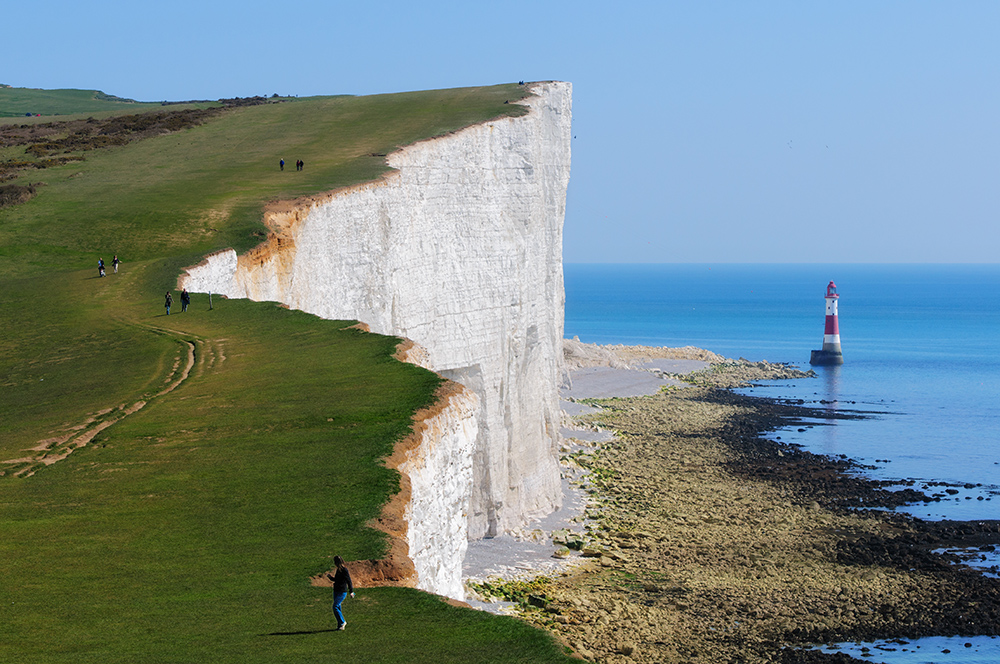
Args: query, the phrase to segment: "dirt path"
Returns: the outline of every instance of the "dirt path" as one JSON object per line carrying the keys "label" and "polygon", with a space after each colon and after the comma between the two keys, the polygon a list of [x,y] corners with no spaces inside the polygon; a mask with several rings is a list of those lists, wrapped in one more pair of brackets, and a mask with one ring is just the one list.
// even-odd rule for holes
{"label": "dirt path", "polygon": [[140,410],[149,402],[172,392],[188,379],[193,371],[200,375],[225,360],[223,340],[205,340],[174,330],[157,327],[148,327],[152,332],[169,336],[178,343],[171,367],[155,390],[138,396],[135,400],[106,408],[90,414],[83,422],[65,424],[51,437],[41,440],[33,447],[25,451],[32,453],[23,457],[0,462],[0,474],[24,478],[32,476],[41,469],[65,459],[73,452],[86,446],[102,431]]}

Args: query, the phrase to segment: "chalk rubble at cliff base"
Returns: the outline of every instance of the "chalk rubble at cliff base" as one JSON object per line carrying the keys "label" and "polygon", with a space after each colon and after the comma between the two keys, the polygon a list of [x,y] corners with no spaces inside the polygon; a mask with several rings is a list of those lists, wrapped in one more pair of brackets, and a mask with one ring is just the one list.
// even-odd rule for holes
{"label": "chalk rubble at cliff base", "polygon": [[1000,543],[1000,524],[930,524],[898,514],[856,507],[893,506],[922,497],[917,491],[897,492],[850,474],[851,462],[813,455],[788,445],[759,438],[757,434],[814,414],[806,409],[706,387],[689,387],[649,396],[605,401],[594,422],[617,431],[617,441],[603,445],[590,461],[593,505],[587,514],[597,522],[589,545],[604,552],[579,573],[554,579],[545,607],[525,610],[524,618],[552,630],[586,658],[604,662],[774,662],[847,661],[844,656],[797,649],[808,644],[938,634],[996,634],[1000,628],[1000,583],[930,552],[943,545]]}
{"label": "chalk rubble at cliff base", "polygon": [[[764,361],[752,362],[742,358],[734,360],[710,351],[690,346],[676,348],[666,347],[586,344],[575,338],[563,340],[564,379],[562,387],[572,389],[580,376],[590,377],[589,372],[615,370],[604,374],[610,379],[620,378],[626,372],[645,372],[662,380],[661,386],[688,384],[731,388],[749,386],[758,381],[807,378],[816,376],[813,370],[802,371],[791,365]],[[614,396],[632,396],[655,393],[659,387],[640,392],[619,393]],[[609,393],[614,392],[614,384],[599,391]]]}
{"label": "chalk rubble at cliff base", "polygon": [[[574,401],[604,395],[651,395],[668,386],[688,386],[690,377],[718,365],[735,385],[737,374],[741,381],[769,379],[780,373],[784,378],[808,375],[785,365],[733,361],[712,352],[692,347],[680,348],[586,344],[576,338],[563,341],[565,365],[571,369],[564,379],[561,391],[564,426],[562,430],[561,469],[563,480],[563,507],[555,513],[494,538],[471,542],[463,571],[464,579],[476,583],[526,580],[536,576],[559,574],[580,564],[586,559],[580,552],[582,542],[589,540],[584,534],[589,522],[585,517],[586,494],[581,487],[587,486],[585,474],[595,445],[612,439],[611,433],[577,415],[598,412],[595,408]],[[480,604],[474,591],[467,595],[480,608],[495,610],[496,606]],[[596,556],[596,552],[588,548],[587,555]],[[669,378],[662,375],[668,368]]]}

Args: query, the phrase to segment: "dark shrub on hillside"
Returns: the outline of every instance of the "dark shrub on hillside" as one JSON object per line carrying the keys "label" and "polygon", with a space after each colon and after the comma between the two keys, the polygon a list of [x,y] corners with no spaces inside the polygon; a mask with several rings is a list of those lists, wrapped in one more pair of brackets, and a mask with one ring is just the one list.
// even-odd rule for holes
{"label": "dark shrub on hillside", "polygon": [[[35,125],[0,125],[0,147],[25,146],[25,154],[35,157],[38,161],[10,160],[0,163],[0,182],[10,180],[17,176],[17,172],[29,168],[47,168],[71,161],[83,161],[83,157],[72,153],[125,145],[133,141],[178,131],[200,125],[207,119],[222,112],[222,108],[192,109],[125,115],[99,120],[92,117],[85,120],[75,120],[43,123]],[[4,205],[12,205],[28,199],[23,197],[23,193],[7,193]],[[58,153],[68,156],[51,157]]]}
{"label": "dark shrub on hillside", "polygon": [[238,97],[234,98],[221,99],[218,101],[228,107],[252,106],[270,103],[267,98],[260,96],[242,98]]}
{"label": "dark shrub on hillside", "polygon": [[35,195],[36,191],[34,186],[8,185],[0,186],[0,208],[24,203]]}

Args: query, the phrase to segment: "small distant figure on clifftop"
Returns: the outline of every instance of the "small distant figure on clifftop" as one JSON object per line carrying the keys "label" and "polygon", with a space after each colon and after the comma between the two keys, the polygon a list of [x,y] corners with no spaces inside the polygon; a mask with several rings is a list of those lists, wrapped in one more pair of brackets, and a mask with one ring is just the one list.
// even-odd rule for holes
{"label": "small distant figure on clifftop", "polygon": [[296,163],[297,172],[298,171],[302,171],[304,168],[304,161],[300,160],[299,159]]}
{"label": "small distant figure on clifftop", "polygon": [[167,291],[165,295],[165,301],[164,305],[166,310],[166,315],[170,315],[170,310],[172,303],[172,296],[170,292],[171,291]]}
{"label": "small distant figure on clifftop", "polygon": [[283,171],[284,165],[285,162],[282,158],[279,162],[279,168],[282,172]]}
{"label": "small distant figure on clifftop", "polygon": [[118,274],[118,267],[121,261],[118,259],[117,255],[114,255],[112,262],[113,269],[114,273]]}
{"label": "small distant figure on clifftop", "polygon": [[345,564],[344,560],[338,555],[334,557],[334,562],[336,566],[335,574],[332,577],[329,572],[325,576],[333,581],[334,600],[332,608],[338,625],[336,630],[341,631],[346,629],[347,623],[340,608],[342,603],[349,593],[352,598],[355,596],[350,573]]}
{"label": "small distant figure on clifftop", "polygon": [[185,287],[182,291],[181,296],[182,312],[186,312],[189,304],[190,304],[190,295]]}
{"label": "small distant figure on clifftop", "polygon": [[105,275],[105,266],[103,260],[103,258],[99,258],[98,265],[99,273],[99,277],[104,277]]}

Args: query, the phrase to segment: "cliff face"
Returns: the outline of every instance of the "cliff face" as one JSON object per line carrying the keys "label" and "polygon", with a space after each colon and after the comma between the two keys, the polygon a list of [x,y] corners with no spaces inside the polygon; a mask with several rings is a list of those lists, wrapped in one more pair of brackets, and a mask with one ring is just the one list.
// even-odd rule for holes
{"label": "cliff face", "polygon": [[[379,517],[369,524],[389,535],[389,550],[380,560],[351,560],[350,567],[354,583],[362,587],[381,586],[416,587],[458,599],[464,599],[462,565],[468,545],[467,519],[472,483],[472,459],[477,430],[478,397],[471,390],[453,381],[444,381],[436,391],[434,402],[414,414],[411,433],[395,443],[393,453],[385,460],[387,467],[400,471],[400,489],[383,508]],[[394,356],[401,361],[420,364],[427,352],[406,340],[398,347]],[[313,585],[330,587],[333,580],[325,573],[311,578]]]}
{"label": "cliff face", "polygon": [[407,532],[408,551],[417,576],[417,587],[458,599],[463,599],[462,565],[468,542],[468,524],[467,519],[473,474],[472,462],[477,430],[476,416],[479,409],[478,399],[474,393],[459,384],[451,383],[455,388],[440,396],[440,408],[418,423],[418,445],[404,453],[406,458],[394,466],[409,479],[410,498],[404,510]]}
{"label": "cliff face", "polygon": [[394,171],[381,180],[270,210],[267,221],[274,231],[266,244],[239,258],[231,251],[214,253],[180,280],[189,290],[280,302],[326,318],[363,320],[373,332],[410,338],[426,350],[424,365],[467,387],[478,397],[467,528],[471,538],[498,533],[557,507],[561,498],[556,448],[559,428],[558,384],[561,371],[564,300],[561,255],[563,221],[570,163],[571,86],[567,83],[534,84],[527,116],[496,120],[404,148],[387,158]]}

